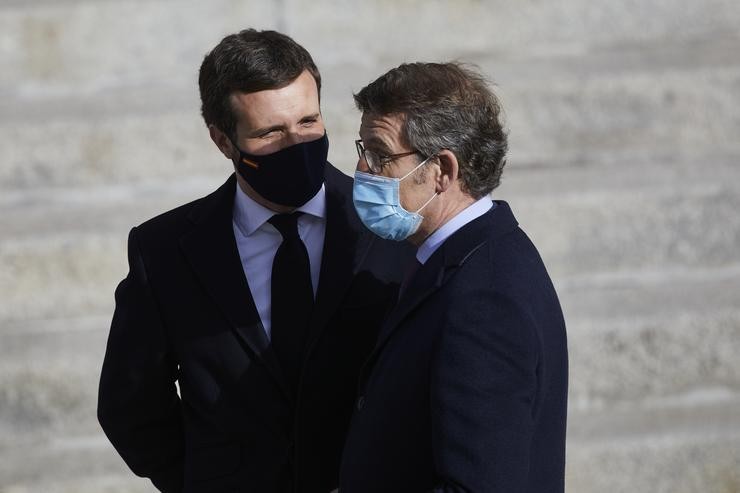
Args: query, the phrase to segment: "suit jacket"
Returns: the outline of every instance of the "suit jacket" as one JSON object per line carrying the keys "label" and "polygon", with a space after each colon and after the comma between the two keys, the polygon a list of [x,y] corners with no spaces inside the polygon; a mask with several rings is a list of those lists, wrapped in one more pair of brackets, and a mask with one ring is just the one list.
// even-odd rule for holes
{"label": "suit jacket", "polygon": [[378,343],[362,374],[356,408],[345,447],[340,478],[341,493],[384,492],[505,492],[551,493],[563,492],[567,388],[567,352],[565,327],[558,299],[538,252],[518,225],[506,202],[498,202],[496,207],[452,234],[418,271],[381,330]]}
{"label": "suit jacket", "polygon": [[351,179],[329,165],[326,172],[327,221],[319,284],[297,396],[292,396],[260,321],[241,264],[232,228],[232,211],[236,182],[234,175],[214,193],[143,223],[131,231],[129,238],[129,273],[116,289],[116,305],[100,380],[98,414],[102,428],[134,473],[150,478],[159,490],[169,492],[248,492],[329,491],[336,487],[342,447],[353,406],[359,369],[374,345],[382,319],[395,298],[404,256],[409,259],[413,252],[400,250],[398,245],[378,240],[360,224],[351,202]]}

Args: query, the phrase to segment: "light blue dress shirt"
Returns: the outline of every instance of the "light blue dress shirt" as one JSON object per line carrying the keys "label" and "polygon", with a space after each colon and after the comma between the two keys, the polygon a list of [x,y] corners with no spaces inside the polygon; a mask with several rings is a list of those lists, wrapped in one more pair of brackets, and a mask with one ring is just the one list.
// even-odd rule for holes
{"label": "light blue dress shirt", "polygon": [[448,238],[454,233],[466,224],[479,217],[496,205],[489,196],[485,196],[472,204],[448,221],[428,237],[417,250],[416,258],[423,265],[431,256],[444,242]]}

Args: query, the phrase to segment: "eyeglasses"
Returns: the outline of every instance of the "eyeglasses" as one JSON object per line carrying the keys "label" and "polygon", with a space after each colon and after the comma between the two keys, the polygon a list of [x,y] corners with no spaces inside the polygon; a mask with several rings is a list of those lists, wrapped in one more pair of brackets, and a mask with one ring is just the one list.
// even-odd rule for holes
{"label": "eyeglasses", "polygon": [[355,141],[359,159],[364,159],[372,175],[373,174],[379,174],[385,166],[395,159],[419,153],[419,151],[412,151],[388,155],[381,155],[374,151],[365,149],[361,139]]}

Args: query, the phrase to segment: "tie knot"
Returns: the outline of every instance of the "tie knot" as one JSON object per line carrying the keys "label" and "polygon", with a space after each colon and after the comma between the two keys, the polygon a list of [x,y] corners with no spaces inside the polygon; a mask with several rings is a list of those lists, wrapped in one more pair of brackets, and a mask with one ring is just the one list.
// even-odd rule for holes
{"label": "tie knot", "polygon": [[278,230],[284,239],[288,239],[299,238],[297,226],[297,219],[302,213],[297,211],[292,213],[280,214],[273,215],[268,221]]}

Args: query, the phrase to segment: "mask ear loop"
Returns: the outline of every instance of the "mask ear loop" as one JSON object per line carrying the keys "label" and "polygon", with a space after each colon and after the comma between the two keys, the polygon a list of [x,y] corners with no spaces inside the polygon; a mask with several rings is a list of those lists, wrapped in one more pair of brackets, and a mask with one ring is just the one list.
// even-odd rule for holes
{"label": "mask ear loop", "polygon": [[[431,159],[437,155],[435,154],[430,156],[425,159],[418,165],[408,173],[398,180],[400,181],[404,179],[413,173],[419,168],[426,163]],[[430,199],[429,199],[414,213],[417,214],[429,204],[432,200],[438,196],[438,192],[435,192]]]}
{"label": "mask ear loop", "polygon": [[440,194],[436,192],[435,192],[430,199],[423,204],[415,213],[417,214],[423,210],[428,204],[432,202],[432,200],[438,196]]}
{"label": "mask ear loop", "polygon": [[398,178],[399,181],[403,180],[409,176],[422,166],[428,162],[431,158],[435,157],[436,156],[434,155],[428,157],[421,162],[414,168],[405,175],[402,177]]}
{"label": "mask ear loop", "polygon": [[[435,154],[426,158],[413,169],[401,178],[397,178],[399,182],[409,176],[426,163],[431,159],[437,155]],[[436,191],[433,196],[423,204],[418,210],[413,213],[417,214],[429,204],[438,194]]]}

